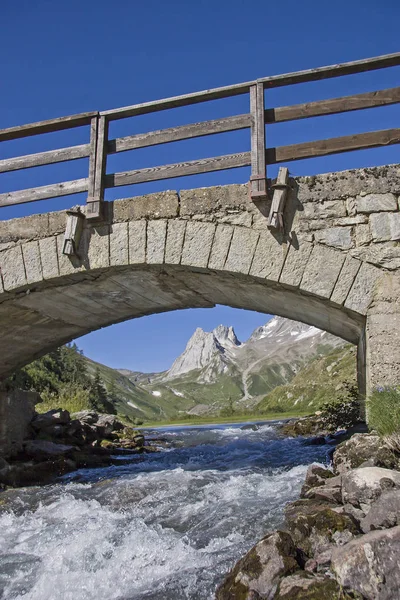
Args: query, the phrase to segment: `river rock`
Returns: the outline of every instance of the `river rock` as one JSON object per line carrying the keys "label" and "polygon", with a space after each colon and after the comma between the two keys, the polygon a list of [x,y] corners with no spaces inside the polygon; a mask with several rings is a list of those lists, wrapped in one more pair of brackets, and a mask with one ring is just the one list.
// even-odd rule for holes
{"label": "river rock", "polygon": [[57,425],[64,425],[69,423],[70,419],[70,413],[66,410],[58,409],[54,409],[44,413],[35,415],[31,423],[32,426],[35,431],[39,431],[48,430]]}
{"label": "river rock", "polygon": [[308,490],[315,487],[325,485],[326,480],[333,477],[333,473],[328,469],[322,467],[316,464],[313,464],[308,467],[304,483],[302,487],[300,496],[303,498]]}
{"label": "river rock", "polygon": [[366,467],[351,470],[342,475],[342,498],[343,504],[349,503],[364,510],[364,507],[372,504],[381,495],[383,491],[392,488],[400,488],[400,472],[395,471],[378,467]]}
{"label": "river rock", "polygon": [[296,545],[300,547],[308,557],[312,557],[323,552],[330,549],[332,545],[336,546],[345,544],[349,541],[356,535],[360,533],[359,527],[356,521],[351,515],[345,514],[340,514],[325,505],[321,508],[317,508],[313,510],[307,507],[306,511],[294,512],[290,514],[286,513],[286,524],[291,534]]}
{"label": "river rock", "polygon": [[274,600],[345,600],[351,596],[341,595],[340,585],[330,577],[314,576],[303,571],[283,578],[280,583],[277,594],[274,596]]}
{"label": "river rock", "polygon": [[333,455],[333,466],[335,473],[343,473],[351,469],[356,469],[362,465],[367,466],[378,466],[393,469],[398,465],[398,460],[396,456],[378,435],[361,433],[356,433],[348,440],[338,445]]}
{"label": "river rock", "polygon": [[341,487],[332,486],[324,485],[319,487],[311,488],[305,493],[303,497],[311,499],[326,501],[335,504],[340,504],[342,501],[342,494]]}
{"label": "river rock", "polygon": [[400,525],[400,489],[394,489],[383,493],[372,505],[367,515],[362,519],[360,523],[362,531],[366,533],[372,530],[388,529],[397,525]]}
{"label": "river rock", "polygon": [[109,437],[113,431],[118,431],[124,429],[124,425],[117,419],[115,415],[100,414],[95,424],[100,431],[101,437]]}
{"label": "river rock", "polygon": [[400,580],[399,558],[400,554],[400,526],[387,530],[370,532],[361,537],[354,540],[333,553],[331,567],[340,585],[347,589],[353,589],[357,591],[368,600],[392,600],[399,598]]}
{"label": "river rock", "polygon": [[91,425],[97,422],[99,417],[99,414],[94,411],[88,410],[85,410],[78,412],[71,415],[73,419],[77,419],[78,420],[82,423],[86,423]]}
{"label": "river rock", "polygon": [[275,593],[281,576],[287,575],[297,570],[299,566],[296,560],[296,550],[291,537],[287,532],[277,531],[268,535],[258,543],[237,563],[217,590],[216,595],[216,600],[255,600],[259,598],[271,600],[275,597]]}
{"label": "river rock", "polygon": [[74,451],[74,447],[70,445],[58,444],[49,441],[41,440],[30,440],[24,443],[24,453],[35,460],[41,460],[50,459],[61,456],[66,456],[70,454]]}

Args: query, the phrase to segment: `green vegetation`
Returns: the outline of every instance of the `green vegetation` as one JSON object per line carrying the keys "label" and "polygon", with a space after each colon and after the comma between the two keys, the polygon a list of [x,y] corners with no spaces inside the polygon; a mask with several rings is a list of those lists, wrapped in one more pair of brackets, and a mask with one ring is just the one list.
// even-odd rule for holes
{"label": "green vegetation", "polygon": [[360,420],[360,413],[361,407],[359,399],[358,387],[345,381],[344,386],[344,390],[337,400],[323,404],[321,408],[322,413],[321,420],[324,429],[331,432],[335,432],[339,429],[348,429],[357,424]]}
{"label": "green vegetation", "polygon": [[295,411],[312,413],[319,409],[326,403],[335,401],[346,392],[344,381],[352,385],[356,385],[356,355],[354,346],[347,346],[343,348],[335,349],[324,356],[319,356],[310,361],[306,366],[299,370],[290,383],[278,386],[262,399],[255,408],[260,412],[273,411]]}
{"label": "green vegetation", "polygon": [[260,421],[269,421],[293,418],[298,417],[308,416],[310,412],[302,412],[295,410],[284,412],[268,412],[264,413],[250,412],[235,412],[233,416],[209,415],[203,416],[191,415],[187,415],[180,417],[163,420],[144,421],[143,427],[156,427],[178,425],[196,425],[234,423]]}
{"label": "green vegetation", "polygon": [[384,436],[388,436],[400,434],[400,389],[396,388],[385,388],[381,387],[373,391],[368,401],[368,419],[370,428],[376,430],[379,435]]}
{"label": "green vegetation", "polygon": [[17,388],[37,391],[41,396],[42,402],[37,405],[37,411],[42,412],[61,406],[71,412],[89,409],[116,414],[116,397],[110,398],[105,388],[98,369],[97,369],[93,378],[88,374],[86,360],[76,344],[71,344],[59,348],[14,373],[5,384],[10,388]]}

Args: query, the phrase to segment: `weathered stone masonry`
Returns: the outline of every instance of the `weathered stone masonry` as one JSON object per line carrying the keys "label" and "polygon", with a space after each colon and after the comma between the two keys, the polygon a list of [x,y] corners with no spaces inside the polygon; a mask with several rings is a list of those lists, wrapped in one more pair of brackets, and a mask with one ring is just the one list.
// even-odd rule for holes
{"label": "weathered stone masonry", "polygon": [[317,326],[359,345],[360,382],[372,386],[400,382],[400,205],[400,165],[381,167],[293,179],[285,211],[285,234],[276,234],[266,228],[270,201],[250,203],[246,184],[159,193],[107,203],[107,218],[99,225],[85,225],[79,249],[79,258],[71,259],[61,253],[67,214],[58,212],[0,222],[0,354],[0,376],[4,377],[17,367],[69,340],[101,327],[142,315],[188,307],[207,307],[222,304],[281,315]]}

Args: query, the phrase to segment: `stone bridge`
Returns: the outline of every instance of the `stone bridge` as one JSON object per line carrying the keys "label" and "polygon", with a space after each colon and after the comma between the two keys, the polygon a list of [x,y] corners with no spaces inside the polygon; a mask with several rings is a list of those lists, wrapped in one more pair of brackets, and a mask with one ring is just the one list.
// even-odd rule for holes
{"label": "stone bridge", "polygon": [[266,227],[271,200],[249,201],[247,184],[159,193],[106,203],[105,219],[99,225],[86,220],[78,251],[80,258],[70,258],[62,253],[66,221],[66,212],[56,212],[0,222],[0,352],[0,377],[4,378],[14,370],[56,347],[91,331],[135,317],[184,308],[211,307],[217,304],[275,314],[304,322],[330,332],[358,346],[359,381],[362,391],[378,384],[400,383],[400,165],[388,166],[291,179],[284,215],[284,232],[276,233]]}

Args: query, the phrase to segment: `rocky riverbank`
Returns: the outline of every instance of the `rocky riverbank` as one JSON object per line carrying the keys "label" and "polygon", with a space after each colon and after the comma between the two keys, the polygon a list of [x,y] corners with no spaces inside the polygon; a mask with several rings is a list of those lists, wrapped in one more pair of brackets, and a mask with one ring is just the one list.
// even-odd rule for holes
{"label": "rocky riverbank", "polygon": [[400,573],[398,566],[400,561],[400,453],[373,434],[356,434],[337,447],[333,455],[332,470],[316,465],[310,465],[299,499],[286,506],[284,527],[267,535],[259,542],[235,565],[217,591],[216,600],[351,600],[393,600],[399,597]]}
{"label": "rocky riverbank", "polygon": [[0,457],[0,488],[7,486],[17,487],[47,483],[56,477],[80,468],[94,468],[118,464],[122,464],[121,458],[116,459],[115,455],[127,455],[127,461],[132,454],[158,452],[157,439],[149,444],[141,433],[119,421],[115,415],[103,414],[88,410],[70,415],[67,410],[55,409],[42,414],[35,413],[28,427],[28,434],[18,451],[11,456]]}

